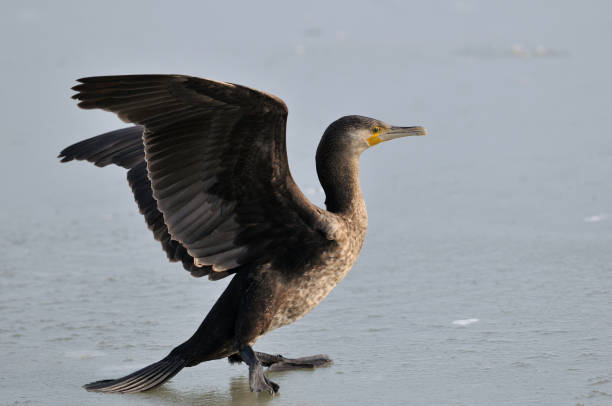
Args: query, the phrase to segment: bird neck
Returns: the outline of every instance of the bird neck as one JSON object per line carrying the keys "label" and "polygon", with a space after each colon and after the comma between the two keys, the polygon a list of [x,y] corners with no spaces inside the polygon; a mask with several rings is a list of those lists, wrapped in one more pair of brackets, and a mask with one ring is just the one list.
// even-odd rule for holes
{"label": "bird neck", "polygon": [[349,159],[334,159],[326,154],[318,154],[316,163],[318,176],[321,184],[326,196],[325,204],[328,211],[338,214],[350,217],[358,216],[360,218],[367,219],[365,204],[359,182],[359,167],[358,156],[347,158]]}

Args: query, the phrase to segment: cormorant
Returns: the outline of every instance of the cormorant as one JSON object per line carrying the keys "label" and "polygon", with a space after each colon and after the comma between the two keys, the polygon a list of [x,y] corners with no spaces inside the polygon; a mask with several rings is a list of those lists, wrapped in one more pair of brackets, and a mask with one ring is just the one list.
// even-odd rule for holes
{"label": "cormorant", "polygon": [[135,126],[105,133],[67,147],[59,155],[62,161],[86,160],[102,167],[112,163],[128,169],[127,179],[145,221],[171,261],[180,261],[193,276],[215,280],[236,274],[192,337],[171,351],[164,359],[119,379],[98,381],[83,386],[87,390],[105,392],[140,392],[159,386],[183,369],[205,361],[227,357],[232,362],[245,362],[249,368],[249,383],[252,391],[278,392],[279,386],[264,375],[263,368],[282,369],[319,366],[332,361],[325,355],[293,359],[253,351],[253,343],[265,333],[299,319],[316,306],[344,277],[353,265],[363,244],[367,225],[367,215],[358,177],[358,159],[363,151],[381,142],[401,137],[427,134],[423,127],[395,127],[375,119],[354,115],[340,118],[326,128],[316,153],[317,173],[326,196],[326,211],[314,205],[299,190],[289,171],[285,140],[287,108],[282,100],[272,95],[240,85],[181,75],[128,75],[84,78],[73,89],[80,108],[108,110]]}

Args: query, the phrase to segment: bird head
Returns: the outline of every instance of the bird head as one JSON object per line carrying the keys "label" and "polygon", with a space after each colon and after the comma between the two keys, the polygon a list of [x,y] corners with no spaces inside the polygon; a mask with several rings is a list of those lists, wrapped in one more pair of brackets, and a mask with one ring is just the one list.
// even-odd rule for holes
{"label": "bird head", "polygon": [[326,130],[322,139],[322,143],[334,145],[341,148],[346,151],[350,151],[357,156],[367,149],[382,142],[406,136],[423,136],[427,134],[425,128],[418,126],[402,127],[392,126],[379,120],[362,116],[352,115],[340,118],[331,124]]}

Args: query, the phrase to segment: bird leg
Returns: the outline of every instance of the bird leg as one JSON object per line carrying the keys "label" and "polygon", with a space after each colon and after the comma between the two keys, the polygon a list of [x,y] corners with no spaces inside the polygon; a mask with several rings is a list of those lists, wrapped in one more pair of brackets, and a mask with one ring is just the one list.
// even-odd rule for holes
{"label": "bird leg", "polygon": [[239,358],[249,366],[249,382],[251,391],[258,392],[266,391],[272,394],[278,393],[279,385],[268,379],[267,379],[263,373],[263,365],[251,347],[248,345],[239,350]]}
{"label": "bird leg", "polygon": [[[312,369],[316,367],[324,366],[332,363],[332,360],[326,355],[321,354],[317,355],[297,358],[287,358],[281,355],[275,355],[259,352],[255,352],[256,357],[263,366],[268,367],[268,371],[282,371],[298,369]],[[241,362],[244,360],[239,352],[228,357],[229,363]]]}

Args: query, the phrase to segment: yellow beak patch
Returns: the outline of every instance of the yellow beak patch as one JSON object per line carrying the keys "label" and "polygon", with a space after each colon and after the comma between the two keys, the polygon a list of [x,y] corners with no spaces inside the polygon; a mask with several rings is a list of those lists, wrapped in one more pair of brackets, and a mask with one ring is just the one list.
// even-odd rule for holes
{"label": "yellow beak patch", "polygon": [[383,140],[379,138],[380,133],[368,137],[366,140],[367,142],[370,146],[373,146],[379,143],[383,142]]}

